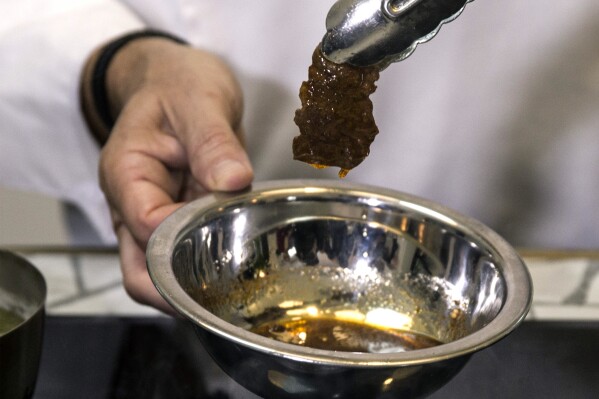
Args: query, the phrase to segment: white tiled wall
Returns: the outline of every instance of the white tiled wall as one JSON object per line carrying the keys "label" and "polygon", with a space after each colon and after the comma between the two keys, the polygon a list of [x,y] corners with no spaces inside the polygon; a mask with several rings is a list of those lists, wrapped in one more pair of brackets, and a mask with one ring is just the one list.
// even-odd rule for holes
{"label": "white tiled wall", "polygon": [[599,260],[593,260],[584,258],[568,259],[524,258],[530,271],[534,285],[533,306],[530,317],[537,319],[576,320],[599,320]]}
{"label": "white tiled wall", "polygon": [[[24,254],[28,259],[39,268],[46,278],[49,290],[47,309],[50,314],[71,314],[75,315],[98,314],[131,315],[152,315],[159,314],[156,310],[137,304],[128,297],[122,286],[118,255],[110,252],[80,253],[70,254],[50,253]],[[531,273],[534,286],[533,305],[527,319],[546,320],[599,320],[599,259],[577,258],[563,258],[553,259],[535,256],[523,257]]]}
{"label": "white tiled wall", "polygon": [[134,316],[159,315],[158,311],[152,308],[138,304],[128,297],[122,285],[122,278],[120,270],[118,255],[113,253],[90,253],[80,254],[48,253],[24,254],[24,256],[40,270],[45,277],[48,289],[47,306],[47,314],[74,315],[123,315]]}

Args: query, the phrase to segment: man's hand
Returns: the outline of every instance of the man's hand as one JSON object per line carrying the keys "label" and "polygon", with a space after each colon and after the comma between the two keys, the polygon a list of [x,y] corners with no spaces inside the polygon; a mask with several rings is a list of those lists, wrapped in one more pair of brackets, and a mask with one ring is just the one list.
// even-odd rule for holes
{"label": "man's hand", "polygon": [[[119,117],[102,151],[99,170],[101,186],[109,203],[114,226],[119,242],[120,258],[125,288],[133,299],[168,312],[173,311],[155,289],[148,275],[145,260],[145,247],[152,232],[170,214],[184,203],[207,191],[229,191],[243,188],[251,183],[253,176],[252,168],[242,144],[241,118],[242,112],[242,96],[240,88],[228,67],[214,55],[161,38],[144,38],[129,43],[116,54],[107,71],[107,90],[112,114]],[[84,107],[86,97],[83,92]]]}

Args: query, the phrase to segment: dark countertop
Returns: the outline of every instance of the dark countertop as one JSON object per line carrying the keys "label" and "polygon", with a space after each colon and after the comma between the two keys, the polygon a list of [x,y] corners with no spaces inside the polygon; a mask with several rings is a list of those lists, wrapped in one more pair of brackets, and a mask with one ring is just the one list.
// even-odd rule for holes
{"label": "dark countertop", "polygon": [[[49,316],[46,320],[45,338],[39,376],[34,399],[117,399],[121,398],[180,399],[217,398],[252,399],[257,398],[228,378],[207,356],[187,322],[161,317],[91,317]],[[599,321],[573,322],[526,321],[513,333],[502,341],[474,355],[458,376],[430,398],[436,399],[499,398],[503,399],[532,398],[550,398],[584,399],[596,397],[599,390]]]}

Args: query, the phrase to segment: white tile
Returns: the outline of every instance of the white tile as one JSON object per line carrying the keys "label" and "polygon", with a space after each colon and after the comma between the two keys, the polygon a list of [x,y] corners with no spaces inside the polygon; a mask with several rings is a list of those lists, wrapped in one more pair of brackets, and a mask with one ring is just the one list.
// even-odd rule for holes
{"label": "white tile", "polygon": [[584,273],[589,262],[584,259],[569,259],[549,260],[534,258],[525,260],[532,277],[534,289],[534,297],[533,302],[537,303],[552,304],[557,304],[562,302],[580,286]]}
{"label": "white tile", "polygon": [[100,288],[113,283],[122,281],[122,276],[120,268],[119,259],[118,255],[114,254],[84,254],[76,256],[76,262],[79,268],[85,289],[88,290],[92,290]]}
{"label": "white tile", "polygon": [[74,272],[70,256],[63,254],[30,254],[24,256],[34,265],[35,265],[45,278],[48,291],[47,300],[47,304],[51,304],[69,297],[76,295],[78,291]]}
{"label": "white tile", "polygon": [[581,321],[599,321],[599,307],[595,306],[579,306],[573,305],[569,306],[559,305],[535,305],[535,320],[548,320]]}
{"label": "white tile", "polygon": [[592,305],[599,306],[599,274],[595,274],[590,283],[587,299],[587,303]]}
{"label": "white tile", "polygon": [[537,319],[535,311],[535,307],[533,306],[531,306],[531,308],[525,318],[525,320],[529,321],[531,320],[535,320]]}
{"label": "white tile", "polygon": [[138,316],[158,315],[162,314],[157,310],[148,306],[138,304],[127,295],[121,284],[112,289],[69,302],[49,310],[48,313],[54,315],[99,315]]}

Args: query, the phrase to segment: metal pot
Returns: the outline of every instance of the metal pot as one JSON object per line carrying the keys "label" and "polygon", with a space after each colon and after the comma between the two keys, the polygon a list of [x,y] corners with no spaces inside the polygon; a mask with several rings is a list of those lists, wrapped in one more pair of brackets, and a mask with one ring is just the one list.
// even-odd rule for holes
{"label": "metal pot", "polygon": [[46,294],[47,290],[44,278],[38,270],[26,260],[12,253],[0,250],[0,308],[16,315],[22,320],[9,327],[4,332],[0,331],[0,398],[31,398],[33,394],[38,373],[42,344]]}

